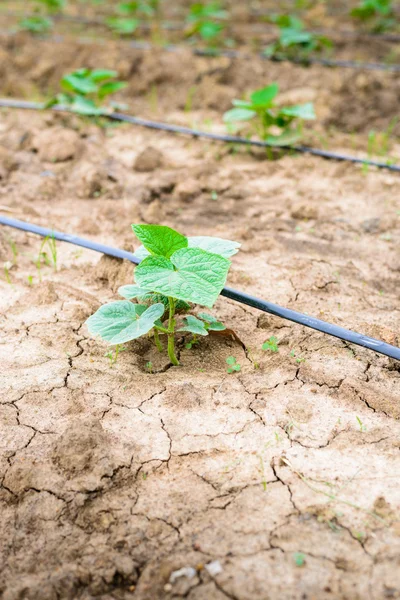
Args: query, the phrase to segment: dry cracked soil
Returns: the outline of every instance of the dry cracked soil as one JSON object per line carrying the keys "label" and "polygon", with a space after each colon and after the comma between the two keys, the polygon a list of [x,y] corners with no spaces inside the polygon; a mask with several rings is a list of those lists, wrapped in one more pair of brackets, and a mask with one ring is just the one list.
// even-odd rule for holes
{"label": "dry cracked soil", "polygon": [[[178,337],[181,367],[172,367],[147,339],[128,343],[112,365],[105,344],[89,337],[84,321],[103,303],[117,298],[117,286],[132,281],[133,265],[58,242],[56,266],[37,261],[40,253],[51,253],[37,236],[1,227],[0,322],[0,596],[5,600],[173,600],[379,600],[400,598],[400,370],[397,362],[220,297],[213,311],[236,335],[208,337],[189,351]],[[130,223],[163,223],[191,235],[214,235],[242,242],[241,252],[234,257],[228,285],[396,345],[400,343],[399,279],[400,204],[399,175],[303,155],[287,155],[271,162],[262,154],[129,126],[103,127],[71,115],[3,110],[0,114],[0,213],[130,250],[135,246]],[[256,83],[278,80],[287,96],[314,100],[322,119],[306,134],[329,141],[330,148],[362,154],[370,127],[382,128],[397,112],[400,83],[391,73],[358,73],[223,59],[195,59],[188,51],[179,54],[145,53],[110,41],[110,47],[59,45],[56,57],[51,43],[16,37],[1,40],[0,57],[3,93],[19,97],[51,90],[62,72],[85,64],[119,69],[130,84],[121,96],[139,115],[221,131],[221,110]],[[278,339],[279,352],[263,351],[260,346],[273,335]],[[225,358],[234,355],[242,371],[228,375]],[[197,89],[189,108],[187,94],[192,85]],[[391,152],[399,157],[399,144],[393,143]]]}

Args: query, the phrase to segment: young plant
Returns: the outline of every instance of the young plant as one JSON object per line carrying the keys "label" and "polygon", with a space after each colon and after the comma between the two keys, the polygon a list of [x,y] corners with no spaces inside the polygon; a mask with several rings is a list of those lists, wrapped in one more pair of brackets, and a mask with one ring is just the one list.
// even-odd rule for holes
{"label": "young plant", "polygon": [[67,2],[66,0],[36,0],[40,5],[44,6],[47,12],[52,13],[58,12],[63,10],[66,6]]}
{"label": "young plant", "polygon": [[227,18],[228,14],[225,10],[223,10],[218,2],[204,3],[198,2],[191,5],[187,21],[188,26],[186,36],[194,39],[199,38],[209,46],[214,47],[220,39],[225,28],[225,24],[221,22]]}
{"label": "young plant", "polygon": [[58,94],[47,103],[46,107],[52,106],[57,104],[64,105],[74,112],[82,115],[97,116],[110,112],[110,108],[102,106],[102,103],[106,97],[121,90],[126,87],[127,83],[114,80],[119,76],[116,71],[101,69],[94,69],[82,68],[62,77],[60,84],[63,92]]}
{"label": "young plant", "polygon": [[241,368],[241,365],[237,362],[235,357],[231,356],[230,356],[226,359],[227,367],[227,374],[231,374],[235,372],[240,372]]}
{"label": "young plant", "polygon": [[280,31],[279,39],[264,50],[264,55],[268,57],[273,57],[277,59],[282,59],[289,58],[293,59],[307,60],[313,52],[321,52],[323,49],[332,47],[332,42],[326,37],[321,35],[306,31],[301,20],[296,17],[289,15],[272,16],[270,20],[278,26]]}
{"label": "young plant", "polygon": [[361,0],[358,6],[351,11],[350,13],[352,17],[361,21],[369,24],[372,31],[377,32],[385,31],[386,29],[390,29],[396,23],[394,9],[392,0]]}
{"label": "young plant", "polygon": [[53,21],[47,17],[40,15],[31,15],[33,16],[23,18],[19,23],[20,29],[36,34],[45,33],[52,29],[53,25]]}
{"label": "young plant", "polygon": [[[243,122],[251,125],[250,133],[254,131],[264,141],[273,146],[282,146],[294,143],[299,140],[302,134],[303,121],[315,119],[314,107],[312,103],[282,107],[274,104],[279,91],[278,84],[274,83],[252,93],[249,101],[237,100],[232,101],[234,108],[225,113],[223,119],[229,125]],[[272,131],[278,131],[277,135]]]}
{"label": "young plant", "polygon": [[264,350],[268,350],[274,353],[279,353],[278,340],[275,336],[271,336],[267,341],[263,343],[262,348]]}
{"label": "young plant", "polygon": [[191,315],[184,316],[182,326],[177,328],[178,315],[189,311],[191,303],[211,308],[217,299],[224,285],[231,264],[229,258],[238,252],[239,243],[212,237],[187,237],[168,227],[159,225],[132,225],[133,231],[142,244],[134,253],[141,261],[134,271],[135,284],[121,287],[118,293],[127,300],[109,303],[103,306],[87,320],[88,331],[113,345],[124,343],[152,333],[158,349],[164,349],[159,336],[166,336],[169,359],[173,366],[179,364],[175,351],[175,331],[188,331],[197,335],[206,336],[210,330],[222,330],[225,326],[207,313],[200,313],[197,318]]}

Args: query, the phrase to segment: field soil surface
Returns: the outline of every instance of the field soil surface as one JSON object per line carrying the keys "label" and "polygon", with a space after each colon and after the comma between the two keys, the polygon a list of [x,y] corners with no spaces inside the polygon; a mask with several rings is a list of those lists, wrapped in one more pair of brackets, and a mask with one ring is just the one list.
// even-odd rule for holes
{"label": "field soil surface", "polygon": [[[400,598],[400,371],[398,362],[220,297],[213,311],[235,334],[210,336],[191,349],[184,347],[189,338],[177,337],[181,367],[172,367],[147,339],[127,344],[113,365],[106,344],[90,337],[84,322],[102,303],[118,299],[117,287],[132,282],[133,265],[58,242],[56,265],[52,265],[50,247],[36,236],[1,227],[0,236],[0,358],[0,596],[6,600],[166,600],[184,598],[191,600],[379,600]],[[300,154],[267,161],[265,154],[123,125],[102,127],[76,116],[2,109],[0,116],[0,213],[132,251],[136,245],[130,223],[162,223],[190,235],[214,235],[242,242],[241,252],[233,258],[229,286],[399,346],[400,208],[399,175]],[[223,132],[221,114],[235,97],[277,80],[286,99],[315,102],[319,121],[304,133],[314,145],[366,157],[368,131],[384,131],[398,111],[400,81],[392,74],[279,65],[255,59],[238,60],[194,58],[189,50],[171,53],[128,50],[126,44],[52,44],[22,36],[2,38],[0,56],[3,95],[41,100],[55,90],[61,74],[80,66],[115,67],[130,84],[120,97],[135,115]],[[263,351],[260,346],[273,335],[278,339],[279,352]],[[234,355],[242,370],[228,375],[226,358]],[[395,137],[388,150],[394,158],[400,154]]]}

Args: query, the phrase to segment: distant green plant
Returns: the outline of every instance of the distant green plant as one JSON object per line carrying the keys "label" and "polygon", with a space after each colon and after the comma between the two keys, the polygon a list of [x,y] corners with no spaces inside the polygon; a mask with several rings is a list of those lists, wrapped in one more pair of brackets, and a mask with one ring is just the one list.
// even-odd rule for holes
{"label": "distant green plant", "polygon": [[46,107],[52,106],[57,104],[64,105],[74,112],[84,115],[89,115],[93,116],[105,114],[113,109],[102,106],[103,100],[108,96],[126,87],[127,83],[113,80],[119,75],[116,71],[101,69],[94,69],[82,68],[62,77],[60,85],[64,91],[58,94],[47,103]]}
{"label": "distant green plant", "polygon": [[305,556],[303,553],[299,552],[298,552],[294,554],[294,559],[296,566],[300,567],[304,566],[305,562]]}
{"label": "distant green plant", "polygon": [[[176,365],[180,364],[175,352],[175,331],[187,331],[197,335],[206,336],[210,330],[221,330],[225,327],[212,316],[207,313],[199,313],[198,318],[191,315],[184,317],[182,326],[177,329],[176,314],[188,312],[191,303],[211,308],[222,290],[231,264],[229,258],[237,252],[240,244],[219,238],[207,237],[187,237],[168,227],[157,225],[132,225],[133,231],[143,245],[136,250],[135,255],[141,261],[134,272],[136,284],[121,287],[118,292],[127,300],[109,303],[103,306],[87,320],[89,332],[114,345],[123,343],[153,333],[155,344],[159,350],[163,350],[159,335],[167,335],[168,354],[171,364]],[[138,303],[129,302],[134,298]]]}
{"label": "distant green plant", "polygon": [[153,17],[157,12],[159,8],[160,4],[160,0],[134,0],[132,1],[125,1],[118,3],[116,8],[118,13],[125,15],[141,15],[149,17]]}
{"label": "distant green plant", "polygon": [[372,31],[377,32],[383,31],[392,27],[396,24],[394,9],[392,0],[361,0],[359,4],[356,8],[352,9],[350,13],[352,17],[369,24]]}
{"label": "distant green plant", "polygon": [[225,28],[225,24],[221,21],[225,20],[228,16],[227,12],[221,8],[219,2],[212,2],[207,4],[198,2],[191,5],[187,19],[188,28],[186,33],[187,37],[199,38],[208,45],[212,47],[219,41]]}
{"label": "distant green plant", "polygon": [[262,348],[263,350],[267,350],[271,351],[275,353],[279,352],[278,344],[278,340],[275,336],[271,336],[267,341],[263,343]]}
{"label": "distant green plant", "polygon": [[47,17],[40,15],[32,15],[32,16],[24,18],[20,20],[19,25],[20,29],[39,34],[41,33],[45,33],[52,29],[53,25],[53,21]]}
{"label": "distant green plant", "polygon": [[275,15],[269,19],[278,26],[280,31],[279,39],[264,50],[264,55],[269,57],[282,58],[293,58],[301,60],[307,60],[313,52],[321,52],[323,49],[332,47],[332,43],[327,37],[314,33],[305,30],[303,22],[296,17],[289,15]]}
{"label": "distant green plant", "polygon": [[241,371],[241,365],[237,362],[235,357],[231,356],[230,356],[226,359],[227,367],[227,373],[230,374]]}
{"label": "distant green plant", "polygon": [[[279,91],[278,85],[274,83],[252,93],[249,101],[237,100],[232,101],[234,108],[224,114],[224,122],[228,124],[244,122],[252,125],[251,132],[255,133],[263,140],[272,146],[281,146],[291,144],[301,139],[303,121],[315,119],[314,107],[312,103],[283,107],[274,104]],[[271,132],[278,129],[278,135]]]}
{"label": "distant green plant", "polygon": [[65,8],[67,4],[67,0],[35,0],[35,1],[44,6],[47,11],[50,12],[57,12],[61,11]]}
{"label": "distant green plant", "polygon": [[140,24],[139,20],[134,18],[112,17],[108,17],[105,22],[113,32],[122,35],[129,35],[134,33]]}

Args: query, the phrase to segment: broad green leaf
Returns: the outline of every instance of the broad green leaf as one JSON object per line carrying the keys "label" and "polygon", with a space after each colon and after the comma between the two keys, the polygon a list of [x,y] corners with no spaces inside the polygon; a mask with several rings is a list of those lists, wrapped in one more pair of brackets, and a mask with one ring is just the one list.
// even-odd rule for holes
{"label": "broad green leaf", "polygon": [[310,102],[300,105],[294,105],[290,107],[285,107],[280,109],[279,113],[288,116],[302,118],[302,119],[309,120],[315,119],[316,117],[314,110],[314,105]]}
{"label": "broad green leaf", "polygon": [[199,248],[212,253],[228,258],[232,256],[238,252],[241,245],[240,243],[215,237],[207,236],[194,236],[192,237],[188,237],[188,244],[189,248]]}
{"label": "broad green leaf", "polygon": [[106,20],[106,22],[114,31],[123,35],[128,35],[134,33],[138,26],[140,22],[136,19],[124,18],[115,17],[111,17]]}
{"label": "broad green leaf", "polygon": [[246,121],[251,119],[256,116],[256,112],[247,108],[238,108],[240,107],[231,109],[224,113],[223,118],[223,122],[229,123],[239,121]]}
{"label": "broad green leaf", "polygon": [[104,109],[97,107],[95,103],[90,99],[86,98],[82,96],[74,96],[70,103],[70,107],[73,111],[83,115],[100,115],[104,113]]}
{"label": "broad green leaf", "polygon": [[157,256],[150,256],[143,260],[135,270],[135,280],[140,287],[151,289],[164,295],[210,307],[214,304],[225,283],[230,264],[229,260],[221,256],[196,248],[183,248],[174,253],[170,260],[166,258]]}
{"label": "broad green leaf", "polygon": [[278,84],[274,83],[264,88],[256,91],[251,95],[251,102],[253,107],[261,108],[265,107],[266,108],[270,106],[273,100],[277,95],[279,91]]}
{"label": "broad green leaf", "polygon": [[[240,243],[215,237],[207,236],[192,236],[187,238],[188,242],[188,247],[195,248],[199,248],[218,255],[228,258],[232,256],[238,252],[241,245]],[[151,255],[142,245],[135,250],[134,254],[140,261]]]}
{"label": "broad green leaf", "polygon": [[279,40],[280,44],[284,47],[287,47],[292,45],[301,44],[306,44],[312,42],[312,35],[308,32],[291,29],[282,30]]}
{"label": "broad green leaf", "polygon": [[132,284],[133,285],[129,285],[121,286],[118,290],[118,294],[125,298],[129,300],[131,299],[143,297],[152,291],[143,289],[136,285]]}
{"label": "broad green leaf", "polygon": [[238,99],[233,99],[232,102],[233,106],[243,108],[249,108],[251,109],[252,104],[248,101],[246,101]]}
{"label": "broad green leaf", "polygon": [[219,23],[209,22],[205,22],[201,24],[199,28],[199,32],[202,38],[207,40],[211,39],[216,36],[222,31],[224,27],[223,25]]}
{"label": "broad green leaf", "polygon": [[84,95],[90,93],[95,93],[97,90],[97,86],[90,78],[86,77],[82,77],[74,73],[66,75],[62,78],[61,83],[62,88],[69,91],[80,93]]}
{"label": "broad green leaf", "polygon": [[152,255],[161,256],[168,258],[178,250],[188,246],[188,241],[186,237],[174,230],[166,226],[156,225],[132,225],[132,228],[135,234],[142,243],[143,245]]}
{"label": "broad green leaf", "polygon": [[184,326],[178,329],[177,331],[187,331],[197,335],[207,336],[208,334],[207,330],[204,325],[202,321],[191,315],[189,315],[184,318]]}
{"label": "broad green leaf", "polygon": [[98,91],[99,98],[103,98],[107,96],[108,95],[115,93],[127,87],[127,83],[118,81],[114,82],[107,82],[101,85]]}
{"label": "broad green leaf", "polygon": [[296,142],[300,139],[301,135],[300,131],[295,129],[290,129],[277,136],[270,135],[265,138],[265,143],[266,141],[269,145],[278,146],[287,146],[292,144]]}
{"label": "broad green leaf", "polygon": [[95,69],[90,72],[90,79],[96,83],[100,83],[109,79],[112,79],[118,77],[118,73],[117,72],[113,70],[103,69]]}
{"label": "broad green leaf", "polygon": [[146,309],[145,306],[134,304],[128,301],[118,301],[104,305],[93,315],[86,322],[88,329],[91,335],[99,335],[103,339],[112,344],[121,344],[137,338],[147,333],[153,328],[154,324],[164,313],[165,308],[163,304],[155,304]]}
{"label": "broad green leaf", "polygon": [[206,327],[208,330],[221,331],[226,329],[226,327],[223,323],[219,321],[214,317],[213,316],[206,313],[200,313],[199,312],[198,317],[203,320],[207,323]]}

